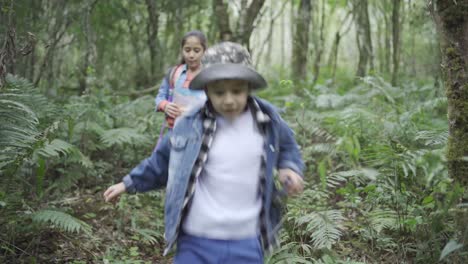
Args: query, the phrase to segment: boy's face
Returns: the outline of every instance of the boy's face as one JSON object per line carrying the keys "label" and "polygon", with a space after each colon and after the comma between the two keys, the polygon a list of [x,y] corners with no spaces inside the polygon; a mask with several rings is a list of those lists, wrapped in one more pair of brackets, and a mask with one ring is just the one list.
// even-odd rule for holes
{"label": "boy's face", "polygon": [[248,81],[238,80],[218,80],[207,84],[206,93],[213,106],[215,111],[220,114],[224,117],[231,120],[237,117],[245,110],[249,93]]}

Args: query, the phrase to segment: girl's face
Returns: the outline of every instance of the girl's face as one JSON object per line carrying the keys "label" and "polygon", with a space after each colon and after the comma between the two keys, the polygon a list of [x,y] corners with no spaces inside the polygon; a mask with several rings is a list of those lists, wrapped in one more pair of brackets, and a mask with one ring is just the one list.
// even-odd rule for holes
{"label": "girl's face", "polygon": [[201,63],[201,59],[204,53],[204,49],[200,42],[198,38],[194,36],[191,36],[186,39],[185,43],[182,48],[182,55],[185,61],[185,62],[190,69],[197,69],[200,67]]}
{"label": "girl's face", "polygon": [[249,93],[248,81],[238,80],[219,80],[212,82],[208,83],[206,90],[207,95],[215,111],[219,114],[226,118],[231,120],[239,116],[246,108],[247,100]]}

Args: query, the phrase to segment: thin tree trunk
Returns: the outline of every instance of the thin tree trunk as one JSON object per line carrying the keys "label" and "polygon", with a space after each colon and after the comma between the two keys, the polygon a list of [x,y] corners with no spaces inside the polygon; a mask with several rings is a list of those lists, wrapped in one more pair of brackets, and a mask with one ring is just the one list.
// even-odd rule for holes
{"label": "thin tree trunk", "polygon": [[[347,34],[351,28],[351,23],[347,23],[348,19],[352,13],[353,12],[348,12],[345,17],[340,24],[341,24],[340,28],[336,31],[333,44],[331,51],[331,53],[328,60],[328,67],[332,67],[332,80],[334,83],[336,73],[337,63],[339,52],[339,45],[341,40],[343,36]],[[347,26],[348,27],[344,30],[343,34],[341,31],[343,26]]]}
{"label": "thin tree trunk", "polygon": [[[34,80],[34,86],[38,86],[39,83],[46,69],[51,62],[53,55],[58,44],[62,39],[72,22],[72,19],[64,14],[68,13],[63,11],[66,9],[66,1],[59,1],[55,3],[52,3],[50,8],[55,10],[50,13],[55,13],[56,19],[50,34],[50,41],[46,49],[46,53],[40,65],[38,73]],[[58,4],[58,6],[54,7],[54,4]]]}
{"label": "thin tree trunk", "polygon": [[[273,42],[271,39],[271,38],[273,34],[274,21],[275,23],[273,12],[273,8],[271,5],[269,9],[270,22],[268,36],[267,51],[265,60],[265,64],[267,65],[271,65],[271,61],[272,53]],[[284,4],[283,7],[284,9]]]}
{"label": "thin tree trunk", "polygon": [[268,35],[266,37],[263,43],[261,46],[257,56],[257,58],[259,58],[256,62],[255,68],[257,66],[264,51],[264,47],[267,46],[267,53],[265,57],[265,64],[267,65],[271,65],[271,60],[273,44],[272,38],[273,36],[273,30],[276,19],[282,14],[284,10],[286,5],[288,2],[284,1],[282,6],[276,14],[273,14],[273,8],[271,5],[269,9],[270,11],[270,19]]}
{"label": "thin tree trunk", "polygon": [[389,28],[390,30],[390,23],[388,18],[384,13],[385,19],[385,65],[385,72],[388,73],[390,72],[390,67],[391,61],[390,63],[391,53],[391,45],[390,36],[391,34]]}
{"label": "thin tree trunk", "polygon": [[[85,94],[87,87],[87,82],[89,67],[95,66],[96,51],[95,42],[94,32],[91,23],[91,19],[93,10],[97,0],[94,0],[94,2],[90,2],[87,7],[84,16],[84,25],[85,33],[84,31],[86,42],[86,50],[84,58],[83,65],[81,71],[81,77],[79,81],[79,95]],[[50,78],[54,77],[49,75]],[[53,55],[51,62],[52,64]],[[50,69],[53,67],[49,67]]]}
{"label": "thin tree trunk", "polygon": [[393,3],[392,18],[393,52],[393,62],[392,79],[391,84],[395,87],[398,83],[398,74],[400,59],[400,6],[401,0],[394,0]]}
{"label": "thin tree trunk", "polygon": [[159,18],[159,14],[160,16],[159,10],[157,6],[157,1],[153,0],[146,0],[147,12],[148,12],[147,31],[147,39],[148,47],[150,55],[150,78],[151,82],[155,82],[156,80],[155,78],[161,70],[161,60],[158,60],[158,40]]}
{"label": "thin tree trunk", "polygon": [[311,20],[311,0],[301,0],[298,8],[296,20],[296,26],[294,31],[293,44],[293,60],[292,65],[293,71],[293,75],[295,79],[302,79],[302,80],[306,78],[307,62],[308,49],[309,39],[309,32]]}
{"label": "thin tree trunk", "polygon": [[141,56],[141,51],[138,38],[138,31],[137,33],[134,26],[134,22],[132,19],[132,14],[128,11],[130,10],[123,10],[126,14],[127,23],[131,39],[130,41],[132,46],[133,51],[136,64],[135,81],[137,87],[142,87],[148,85],[148,76],[142,61]]}
{"label": "thin tree trunk", "polygon": [[314,76],[313,79],[313,85],[315,85],[318,79],[320,72],[320,68],[321,58],[323,53],[324,41],[324,37],[325,17],[325,2],[326,1],[322,0],[322,10],[320,26],[319,41],[314,62],[313,71]]}
{"label": "thin tree trunk", "polygon": [[[412,76],[416,76],[416,52],[415,45],[416,47],[415,35],[416,37],[415,27],[414,27],[410,25],[409,27],[410,33],[411,31],[410,41],[411,57],[410,55],[411,65],[411,74]],[[409,8],[408,7],[410,13],[413,9],[411,0],[409,0],[409,4],[408,2]],[[413,19],[415,18],[411,18],[409,19]]]}
{"label": "thin tree trunk", "polygon": [[281,28],[280,26],[281,32],[281,41],[280,39],[281,46],[280,44],[281,52],[281,57],[280,64],[284,66],[285,64],[285,44],[286,36],[285,38],[286,25],[285,27],[286,21],[286,16],[284,15],[282,15],[281,20]]}

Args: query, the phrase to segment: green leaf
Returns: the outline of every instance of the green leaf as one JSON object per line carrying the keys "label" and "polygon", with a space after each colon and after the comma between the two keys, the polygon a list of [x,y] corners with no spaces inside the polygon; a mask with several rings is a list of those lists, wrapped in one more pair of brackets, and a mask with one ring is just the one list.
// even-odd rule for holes
{"label": "green leaf", "polygon": [[443,260],[446,256],[459,249],[463,247],[463,244],[460,244],[453,240],[450,240],[445,246],[443,250],[442,251],[441,255],[439,259],[439,261]]}

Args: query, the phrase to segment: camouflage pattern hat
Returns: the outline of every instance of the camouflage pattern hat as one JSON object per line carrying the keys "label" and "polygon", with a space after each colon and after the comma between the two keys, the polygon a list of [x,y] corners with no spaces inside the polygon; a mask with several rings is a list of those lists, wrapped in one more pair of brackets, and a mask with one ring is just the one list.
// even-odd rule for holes
{"label": "camouflage pattern hat", "polygon": [[265,79],[252,67],[251,58],[249,52],[244,47],[239,44],[231,42],[222,42],[207,49],[202,60],[203,68],[199,74],[191,81],[190,88],[195,90],[204,89],[209,82],[220,80],[243,80],[248,81],[251,88],[256,90],[267,86]]}

